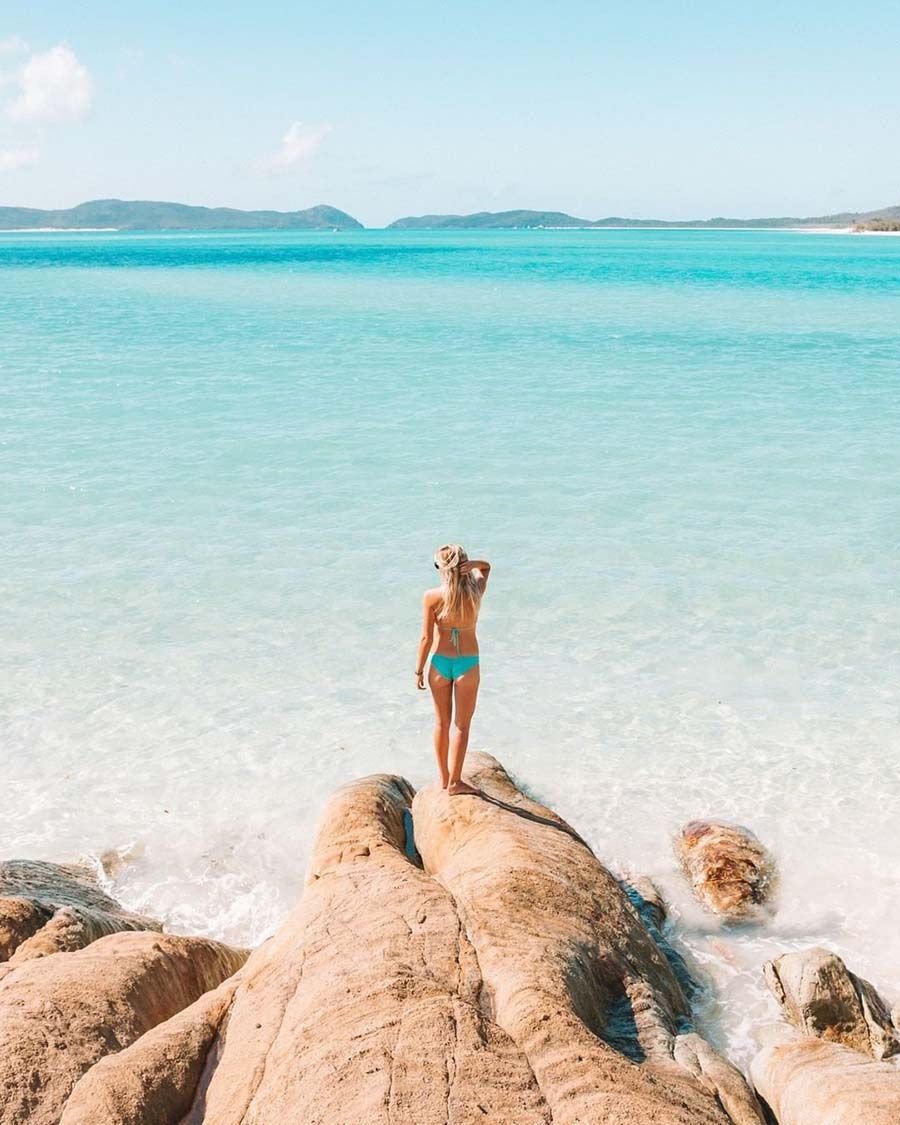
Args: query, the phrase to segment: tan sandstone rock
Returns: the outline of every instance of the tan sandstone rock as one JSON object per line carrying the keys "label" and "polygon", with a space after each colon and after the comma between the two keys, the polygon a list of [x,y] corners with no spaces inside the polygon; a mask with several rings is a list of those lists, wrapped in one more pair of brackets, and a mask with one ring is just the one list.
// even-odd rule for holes
{"label": "tan sandstone rock", "polygon": [[[136,930],[161,930],[160,924],[154,920],[126,910],[100,889],[92,873],[84,866],[14,860],[0,863],[0,962],[13,964],[52,953],[81,949],[99,938],[116,932]],[[0,965],[0,977],[9,970]]]}
{"label": "tan sandstone rock", "polygon": [[557,814],[522,795],[497,761],[486,754],[473,754],[466,778],[481,789],[484,797],[450,797],[434,785],[418,793],[413,804],[416,841],[427,870],[451,893],[477,957],[483,981],[482,1002],[530,1063],[555,1122],[630,1125],[640,1121],[690,1125],[731,1121],[750,1124],[762,1120],[756,1100],[737,1070],[689,1031],[689,1008],[673,971],[620,886],[570,827]]}
{"label": "tan sandstone rock", "polygon": [[202,1107],[202,1095],[198,1096],[205,1066],[240,978],[239,972],[170,1019],[149,1030],[130,1047],[100,1059],[74,1087],[61,1118],[61,1125],[110,1125],[127,1122],[139,1125],[175,1125],[188,1114],[196,1098]]}
{"label": "tan sandstone rock", "polygon": [[768,898],[774,882],[774,864],[758,839],[749,830],[717,820],[696,820],[683,827],[678,843],[679,855],[695,896],[708,909],[717,914],[737,918],[750,918]]}
{"label": "tan sandstone rock", "polygon": [[774,1113],[779,1125],[896,1125],[900,1120],[900,1070],[890,1062],[876,1061],[840,1044],[814,1038],[798,1038],[791,1042],[764,1048],[753,1060],[751,1071],[756,1088]]}
{"label": "tan sandstone rock", "polygon": [[178,937],[151,932],[129,932],[102,937],[80,951],[55,953],[8,966],[0,985],[0,1125],[49,1125],[58,1121],[74,1084],[103,1056],[121,1050],[219,984],[239,968],[247,955],[207,939]]}
{"label": "tan sandstone rock", "polygon": [[[62,1125],[276,1125],[283,1122],[323,1125],[536,1125],[542,1123],[693,1125],[758,1124],[758,1105],[739,1073],[687,1028],[687,1004],[672,971],[622,890],[561,818],[522,796],[492,759],[476,756],[476,781],[514,806],[513,812],[484,801],[427,792],[415,800],[429,871],[417,867],[407,834],[411,789],[402,779],[378,775],[339,789],[327,807],[316,843],[303,899],[275,937],[257,949],[237,975],[121,1050],[100,1060],[78,1081],[65,1109]],[[644,1056],[642,1065],[625,1058],[622,1049]]]}
{"label": "tan sandstone rock", "polygon": [[450,895],[408,858],[404,818],[413,793],[402,779],[376,775],[340,789],[327,806],[313,855],[304,898],[275,937],[259,948],[234,980],[88,1073],[75,1090],[63,1120],[66,1125],[88,1125],[99,1114],[106,1125],[176,1124],[265,1125],[289,1121],[311,1125],[428,1125],[439,1122],[535,1125],[552,1120],[526,1057],[482,1010],[482,983],[475,954],[464,933]]}
{"label": "tan sandstone rock", "polygon": [[836,1042],[879,1059],[900,1053],[900,1038],[893,1026],[888,1009],[872,985],[854,975],[837,955],[819,947],[782,955],[764,966],[765,979],[788,1021],[802,1032]]}

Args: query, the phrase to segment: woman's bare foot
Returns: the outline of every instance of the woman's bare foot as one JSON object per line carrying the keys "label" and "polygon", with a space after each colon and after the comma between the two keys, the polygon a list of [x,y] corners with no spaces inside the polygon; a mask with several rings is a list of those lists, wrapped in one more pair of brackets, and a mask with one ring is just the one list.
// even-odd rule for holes
{"label": "woman's bare foot", "polygon": [[448,794],[452,796],[459,795],[481,795],[481,791],[462,780],[450,781],[447,790]]}

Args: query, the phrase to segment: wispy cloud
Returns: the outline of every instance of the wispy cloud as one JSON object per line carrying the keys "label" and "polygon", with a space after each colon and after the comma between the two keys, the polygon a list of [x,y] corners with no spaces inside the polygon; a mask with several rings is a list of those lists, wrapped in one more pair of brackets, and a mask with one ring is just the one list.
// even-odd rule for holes
{"label": "wispy cloud", "polygon": [[259,162],[262,170],[274,172],[287,170],[303,162],[316,152],[327,135],[333,130],[329,124],[311,126],[295,120],[290,126],[282,138],[279,151]]}
{"label": "wispy cloud", "polygon": [[0,172],[14,171],[35,164],[39,157],[39,151],[35,146],[0,149]]}
{"label": "wispy cloud", "polygon": [[0,56],[5,56],[25,53],[30,49],[28,44],[23,38],[18,35],[12,35],[0,40]]}
{"label": "wispy cloud", "polygon": [[8,108],[8,115],[16,121],[74,121],[89,113],[93,100],[93,83],[89,72],[67,44],[59,44],[49,50],[32,54],[23,65],[18,77],[19,93]]}

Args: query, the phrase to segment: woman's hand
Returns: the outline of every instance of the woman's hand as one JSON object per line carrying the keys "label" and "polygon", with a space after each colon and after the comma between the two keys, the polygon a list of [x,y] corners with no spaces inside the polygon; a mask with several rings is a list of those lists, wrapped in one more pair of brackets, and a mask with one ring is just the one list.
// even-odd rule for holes
{"label": "woman's hand", "polygon": [[418,690],[425,690],[425,684],[424,671],[415,673],[416,679],[416,686]]}
{"label": "woman's hand", "polygon": [[466,561],[461,563],[458,569],[460,574],[463,575],[469,574],[476,566],[475,562],[471,560]]}

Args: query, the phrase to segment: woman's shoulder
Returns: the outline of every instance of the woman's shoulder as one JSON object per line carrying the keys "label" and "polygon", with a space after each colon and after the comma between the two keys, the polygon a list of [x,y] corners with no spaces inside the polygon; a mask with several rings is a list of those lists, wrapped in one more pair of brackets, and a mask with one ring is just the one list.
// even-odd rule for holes
{"label": "woman's shoulder", "polygon": [[433,606],[442,603],[442,592],[440,587],[437,587],[426,590],[423,597],[424,604]]}

